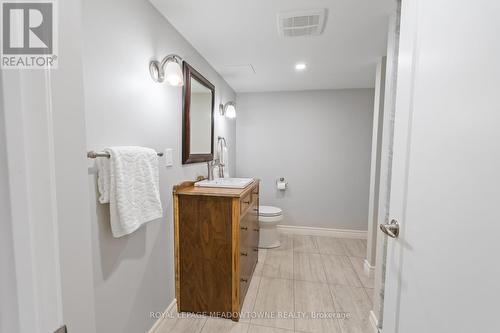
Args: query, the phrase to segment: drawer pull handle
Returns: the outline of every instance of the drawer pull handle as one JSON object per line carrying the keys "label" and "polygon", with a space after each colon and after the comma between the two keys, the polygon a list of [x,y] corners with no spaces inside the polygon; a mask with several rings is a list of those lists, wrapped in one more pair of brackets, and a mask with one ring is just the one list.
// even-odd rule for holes
{"label": "drawer pull handle", "polygon": [[246,279],[241,278],[240,281],[246,283],[249,281]]}
{"label": "drawer pull handle", "polygon": [[248,230],[248,227],[241,227],[240,229],[245,231]]}
{"label": "drawer pull handle", "polygon": [[240,252],[241,256],[248,256],[248,253],[246,252]]}
{"label": "drawer pull handle", "polygon": [[258,232],[259,232],[259,229],[253,229],[253,231]]}
{"label": "drawer pull handle", "polygon": [[257,208],[252,209],[257,212],[258,212],[259,209]]}
{"label": "drawer pull handle", "polygon": [[243,201],[244,204],[250,204],[250,200],[246,201]]}
{"label": "drawer pull handle", "polygon": [[253,248],[254,253],[255,252],[258,252],[258,248]]}

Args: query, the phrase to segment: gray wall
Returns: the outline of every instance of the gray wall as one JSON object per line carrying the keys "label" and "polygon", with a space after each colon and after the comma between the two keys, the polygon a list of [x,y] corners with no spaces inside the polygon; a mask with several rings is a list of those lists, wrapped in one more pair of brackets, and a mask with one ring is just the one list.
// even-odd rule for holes
{"label": "gray wall", "polygon": [[[161,151],[167,148],[174,148],[174,167],[166,168],[160,164],[161,197],[164,210],[164,218],[149,223],[132,234],[118,239],[113,238],[110,231],[108,207],[97,203],[96,192],[96,177],[93,161],[89,161],[88,178],[92,234],[96,324],[97,332],[117,332],[130,333],[145,332],[153,325],[154,319],[149,318],[150,311],[164,311],[174,298],[172,185],[185,180],[194,179],[196,175],[206,174],[206,164],[181,166],[181,147],[182,89],[152,82],[148,70],[148,63],[152,58],[160,59],[171,52],[180,55],[216,86],[216,107],[222,101],[235,100],[234,92],[211,67],[159,13],[147,0],[115,0],[107,1],[89,0],[83,2],[85,100],[87,132],[87,148],[100,150],[108,146],[125,145],[137,145],[150,147]],[[215,135],[225,135],[227,139],[234,173],[235,159],[235,121],[219,117],[216,111]]]}
{"label": "gray wall", "polygon": [[[285,219],[282,223],[287,225],[356,230],[367,230],[367,223],[372,125],[374,93],[373,89],[358,89],[354,90],[336,90],[238,94],[237,147],[237,176],[252,176],[261,178],[261,203],[265,205],[274,205],[284,209]],[[289,189],[284,193],[276,190],[275,180],[284,176],[289,183]]]}

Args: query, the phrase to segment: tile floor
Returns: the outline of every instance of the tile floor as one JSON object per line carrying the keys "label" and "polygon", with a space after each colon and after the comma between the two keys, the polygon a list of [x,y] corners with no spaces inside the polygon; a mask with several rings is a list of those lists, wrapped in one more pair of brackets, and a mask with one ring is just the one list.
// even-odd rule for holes
{"label": "tile floor", "polygon": [[[156,333],[282,333],[293,332],[314,333],[318,332],[333,333],[370,333],[369,312],[372,308],[373,290],[373,277],[366,276],[363,270],[363,261],[366,254],[366,241],[360,240],[282,234],[282,247],[276,249],[259,251],[259,260],[242,308],[242,317],[238,323],[223,319],[202,317],[190,318],[177,318],[165,319]],[[260,314],[279,314],[294,314],[295,318],[286,318],[277,316],[264,318],[255,318]],[[349,318],[332,318],[331,314],[348,314]],[[312,318],[311,314],[324,314],[328,317]]]}

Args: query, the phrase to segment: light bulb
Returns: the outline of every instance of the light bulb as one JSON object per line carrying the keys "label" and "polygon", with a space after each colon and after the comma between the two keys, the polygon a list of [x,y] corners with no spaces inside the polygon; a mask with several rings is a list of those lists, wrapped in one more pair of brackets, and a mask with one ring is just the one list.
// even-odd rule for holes
{"label": "light bulb", "polygon": [[299,63],[295,65],[295,69],[298,71],[302,71],[306,69],[306,67],[307,67],[305,63]]}
{"label": "light bulb", "polygon": [[236,116],[236,110],[234,105],[228,105],[226,109],[225,114],[227,118],[235,118]]}
{"label": "light bulb", "polygon": [[183,84],[183,75],[181,66],[175,61],[168,61],[165,68],[165,79],[169,85],[174,86],[182,86]]}

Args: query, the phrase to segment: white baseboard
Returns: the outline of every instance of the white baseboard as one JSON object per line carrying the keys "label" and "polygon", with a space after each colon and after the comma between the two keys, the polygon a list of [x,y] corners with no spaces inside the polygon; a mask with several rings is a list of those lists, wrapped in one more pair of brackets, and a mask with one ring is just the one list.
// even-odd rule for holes
{"label": "white baseboard", "polygon": [[320,228],[316,227],[296,226],[284,225],[278,225],[277,228],[280,232],[291,234],[296,234],[314,236],[327,236],[339,238],[364,239],[367,239],[367,231],[354,230],[342,229]]}
{"label": "white baseboard", "polygon": [[373,333],[380,333],[379,329],[378,328],[378,320],[376,316],[373,311],[370,311],[369,320],[371,325],[371,329]]}
{"label": "white baseboard", "polygon": [[[164,315],[161,315],[157,320],[148,332],[149,333],[155,333],[161,325],[162,323],[168,316]],[[174,299],[168,306],[164,312],[164,314],[171,313],[176,307],[176,300],[174,297]]]}
{"label": "white baseboard", "polygon": [[375,269],[375,266],[373,266],[369,263],[367,259],[364,259],[364,273],[368,276],[369,276],[371,272]]}

